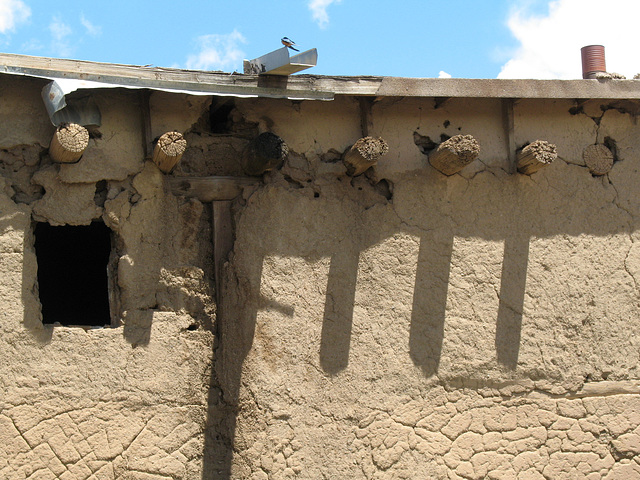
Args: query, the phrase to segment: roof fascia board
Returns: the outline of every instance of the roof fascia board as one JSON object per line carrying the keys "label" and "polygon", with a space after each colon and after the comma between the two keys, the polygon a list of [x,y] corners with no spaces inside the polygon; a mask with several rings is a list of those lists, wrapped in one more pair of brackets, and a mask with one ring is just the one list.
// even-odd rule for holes
{"label": "roof fascia board", "polygon": [[310,87],[314,82],[297,82],[290,86],[289,77],[244,75],[134,66],[28,56],[11,54],[0,54],[0,73],[4,73],[31,76],[55,80],[61,79],[94,82],[89,88],[109,87],[142,88],[205,95],[224,95],[242,97],[261,97],[309,100],[332,100],[335,94]]}
{"label": "roof fascia board", "polygon": [[0,54],[0,72],[19,74],[55,79],[70,79],[98,82],[113,87],[143,88],[209,95],[227,95],[243,97],[260,97],[331,100],[334,95],[412,97],[556,99],[640,99],[640,80],[593,79],[563,80],[534,80],[409,78],[364,76],[357,77],[304,75],[285,76],[265,75],[247,75],[113,64],[9,54]]}

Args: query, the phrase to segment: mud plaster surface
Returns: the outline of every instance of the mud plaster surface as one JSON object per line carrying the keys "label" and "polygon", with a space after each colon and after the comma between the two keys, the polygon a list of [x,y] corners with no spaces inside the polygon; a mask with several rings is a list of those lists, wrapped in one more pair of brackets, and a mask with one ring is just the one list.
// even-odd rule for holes
{"label": "mud plaster surface", "polygon": [[[402,150],[401,163],[379,165],[394,180],[392,201],[378,194],[367,184],[342,178],[297,189],[273,176],[268,186],[252,194],[238,214],[237,239],[228,275],[234,307],[221,335],[238,340],[222,344],[222,362],[217,366],[228,401],[239,404],[231,478],[632,478],[640,476],[640,435],[638,306],[637,201],[632,184],[638,173],[637,142],[629,134],[638,130],[632,117],[602,110],[599,126],[589,116],[567,114],[571,105],[555,105],[548,113],[559,122],[540,121],[540,112],[528,104],[515,111],[519,138],[557,143],[561,159],[531,177],[506,175],[500,147],[484,149],[471,169],[446,180],[431,168],[403,174],[398,171],[413,164],[412,152]],[[458,125],[479,139],[502,134],[493,118],[479,129],[474,116],[455,115],[459,107],[453,102],[430,114],[450,121],[449,126],[407,116],[406,142],[420,120],[421,131],[435,138]],[[604,131],[621,140],[626,154],[605,179],[595,179],[581,163],[582,149]],[[392,145],[404,130],[390,128],[388,117],[382,117],[372,128]],[[390,106],[390,115],[410,107],[411,101]]]}
{"label": "mud plaster surface", "polygon": [[[254,292],[260,295],[239,307],[241,324],[229,326],[236,338],[246,339],[252,331],[251,346],[239,344],[247,356],[241,370],[233,478],[316,478],[320,476],[368,478],[485,478],[578,478],[585,476],[620,478],[624,471],[638,475],[637,452],[620,455],[613,445],[623,437],[628,449],[639,439],[638,395],[613,394],[573,399],[564,398],[585,384],[613,378],[623,381],[638,379],[638,361],[636,265],[630,256],[634,248],[627,227],[630,215],[613,203],[615,194],[594,181],[569,202],[551,188],[485,173],[473,179],[436,188],[423,177],[395,184],[393,206],[382,201],[365,211],[353,198],[357,194],[348,186],[322,191],[319,199],[299,190],[268,188],[251,197],[240,221],[234,260],[238,288],[246,289],[243,302]],[[572,174],[588,179],[590,173],[565,164],[555,175]],[[608,205],[597,222],[591,223],[593,209],[602,209],[606,197]],[[543,204],[524,205],[519,198],[546,198]],[[428,212],[420,205],[437,205],[444,210]],[[612,409],[620,414],[598,414],[598,408]],[[594,254],[606,248],[608,255]]]}
{"label": "mud plaster surface", "polygon": [[[628,113],[585,106],[584,113],[569,115],[570,102],[522,102],[515,106],[516,145],[543,139],[558,145],[559,160],[531,176],[509,175],[500,102],[451,100],[435,109],[433,101],[385,99],[373,106],[372,135],[383,137],[390,147],[374,174],[350,179],[341,164],[323,161],[331,149],[341,151],[361,136],[357,101],[342,97],[333,102],[238,101],[234,116],[280,135],[293,151],[281,172],[269,173],[263,186],[246,190],[233,206],[237,240],[224,273],[224,317],[218,326],[213,296],[210,206],[169,195],[162,174],[139,156],[121,151],[129,140],[141,146],[140,117],[126,96],[115,95],[103,128],[115,138],[108,156],[97,140],[95,156],[105,155],[116,164],[96,174],[64,173],[39,157],[54,130],[36,114],[18,120],[24,132],[3,133],[2,158],[11,158],[0,179],[0,327],[0,479],[62,479],[499,478],[639,478],[640,416],[638,281],[640,274],[637,125]],[[114,233],[115,302],[121,327],[90,330],[41,326],[32,233],[33,219],[85,224],[100,216]],[[411,138],[415,130],[436,139],[442,134],[471,134],[481,143],[481,156],[459,174],[446,179],[429,166]],[[192,132],[202,149],[181,172],[204,175],[226,166],[211,162],[217,147],[225,153],[248,140]],[[619,159],[605,177],[593,178],[581,158],[583,148],[607,136],[616,139]],[[192,101],[178,117],[181,126],[167,128],[185,133],[208,105]],[[0,83],[0,89],[24,95],[36,112],[38,88]],[[152,98],[152,125],[167,126],[173,106],[164,108]],[[119,130],[116,119],[125,119],[130,128]],[[14,153],[25,150],[23,166]]]}
{"label": "mud plaster surface", "polygon": [[[95,96],[103,115],[102,138],[92,140],[86,153],[78,164],[61,166],[52,164],[45,150],[54,130],[36,98],[42,85],[0,78],[0,89],[9,101],[0,106],[0,117],[9,115],[13,99],[22,100],[23,108],[13,108],[14,122],[4,121],[0,157],[2,163],[0,183],[0,330],[0,479],[96,479],[201,478],[206,425],[216,388],[211,379],[214,313],[211,245],[200,238],[211,238],[210,209],[196,200],[176,199],[165,189],[165,179],[155,166],[143,160],[139,111],[127,92]],[[36,278],[37,266],[33,244],[33,223],[42,221],[57,225],[86,225],[101,218],[113,232],[111,275],[112,310],[117,328],[82,329],[42,324]]]}

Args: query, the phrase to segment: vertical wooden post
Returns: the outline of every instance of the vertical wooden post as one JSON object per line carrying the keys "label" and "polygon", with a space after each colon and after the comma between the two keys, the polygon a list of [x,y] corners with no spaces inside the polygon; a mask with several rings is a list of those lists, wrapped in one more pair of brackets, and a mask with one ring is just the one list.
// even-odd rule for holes
{"label": "vertical wooden post", "polygon": [[146,161],[152,158],[153,147],[152,142],[152,132],[150,108],[150,100],[151,92],[148,90],[140,90],[140,99],[142,118],[141,117],[142,134],[143,150]]}
{"label": "vertical wooden post", "polygon": [[376,97],[370,97],[364,96],[362,97],[358,97],[361,121],[361,129],[363,137],[369,136],[373,129],[372,111],[372,107]]}
{"label": "vertical wooden post", "polygon": [[80,125],[71,123],[72,124],[62,124],[56,130],[51,141],[49,149],[49,153],[54,162],[63,163],[74,163],[80,160],[83,153],[88,146],[89,136],[87,129]]}
{"label": "vertical wooden post", "polygon": [[199,177],[175,176],[170,176],[167,180],[173,194],[177,196],[183,196],[189,198],[196,198],[204,203],[214,201],[231,200],[241,194],[244,187],[255,185],[260,181],[252,177],[239,177],[221,176]]}
{"label": "vertical wooden post", "polygon": [[212,229],[214,257],[214,273],[216,298],[216,302],[219,312],[222,302],[223,266],[233,248],[234,241],[232,215],[232,201],[212,201]]}
{"label": "vertical wooden post", "polygon": [[502,103],[503,111],[503,117],[508,163],[508,170],[511,174],[516,172],[516,154],[514,110],[515,100],[513,99],[503,99]]}

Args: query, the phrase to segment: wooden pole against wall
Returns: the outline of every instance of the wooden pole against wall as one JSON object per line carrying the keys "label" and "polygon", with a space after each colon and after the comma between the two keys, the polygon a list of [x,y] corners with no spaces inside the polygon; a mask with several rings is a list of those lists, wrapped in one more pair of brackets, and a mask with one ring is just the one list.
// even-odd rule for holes
{"label": "wooden pole against wall", "polygon": [[516,162],[516,152],[515,129],[515,115],[514,111],[516,102],[516,99],[508,98],[502,99],[503,120],[508,162],[508,169],[509,173],[515,173],[517,169]]}
{"label": "wooden pole against wall", "polygon": [[60,163],[75,163],[79,160],[88,146],[89,140],[89,134],[86,128],[80,125],[71,123],[72,124],[61,124],[56,130],[51,141],[49,149],[49,153],[53,161]]}
{"label": "wooden pole against wall", "polygon": [[429,156],[429,163],[435,168],[442,173],[449,176],[455,174],[478,157],[480,150],[479,144],[472,135],[456,135],[440,144],[436,150]]}
{"label": "wooden pole against wall", "polygon": [[557,157],[557,153],[556,146],[545,141],[540,140],[536,140],[523,148],[517,155],[517,169],[520,173],[529,175],[552,163]]}
{"label": "wooden pole against wall", "polygon": [[372,108],[375,101],[375,97],[362,96],[358,97],[357,96],[360,109],[361,125],[362,136],[369,136],[373,129],[373,121]]}
{"label": "wooden pole against wall", "polygon": [[159,169],[165,173],[170,173],[183,156],[187,146],[187,142],[179,132],[167,132],[159,138],[154,149],[153,156],[153,160],[159,168]]}
{"label": "wooden pole against wall", "polygon": [[364,173],[367,169],[376,164],[379,158],[388,152],[388,144],[381,138],[376,138],[368,136],[359,139],[354,145],[347,149],[343,156],[343,161],[347,168],[347,175],[356,176]]}
{"label": "wooden pole against wall", "polygon": [[213,176],[209,177],[193,177],[169,176],[167,179],[171,190],[174,195],[200,199],[201,202],[211,202],[228,200],[232,200],[242,193],[244,187],[252,186],[258,184],[260,180],[250,177]]}
{"label": "wooden pole against wall", "polygon": [[214,268],[214,274],[216,298],[216,303],[219,310],[223,302],[222,288],[223,282],[223,266],[233,248],[234,240],[232,213],[232,201],[212,201],[212,225]]}

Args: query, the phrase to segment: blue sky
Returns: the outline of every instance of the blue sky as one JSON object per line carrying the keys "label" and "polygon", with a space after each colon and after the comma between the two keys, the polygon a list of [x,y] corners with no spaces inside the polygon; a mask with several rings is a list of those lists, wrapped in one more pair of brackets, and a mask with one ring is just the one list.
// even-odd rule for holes
{"label": "blue sky", "polygon": [[86,1],[0,0],[0,52],[117,63],[242,72],[242,58],[251,59],[281,47],[279,39],[286,35],[297,42],[302,50],[315,47],[319,52],[318,65],[306,73],[329,75],[383,75],[412,77],[517,78],[581,78],[580,46],[598,43],[606,45],[608,70],[632,76],[640,70],[640,57],[635,50],[638,44],[634,22],[640,15],[640,1],[636,0],[450,0],[446,1],[412,0],[383,1],[369,0],[280,0],[275,2],[199,0],[184,2],[134,0]]}

